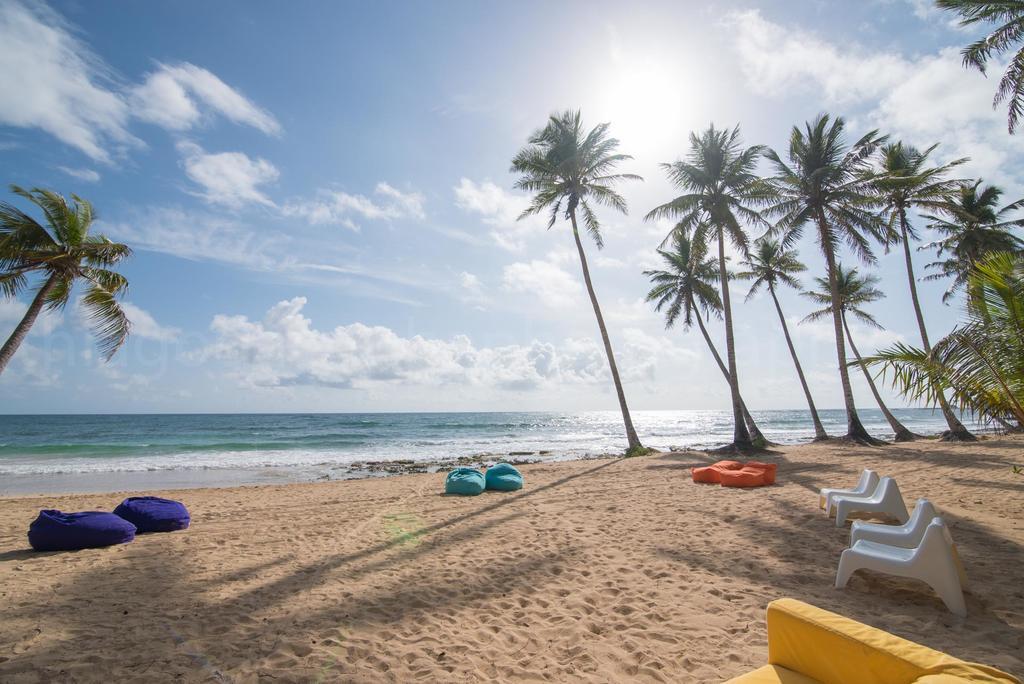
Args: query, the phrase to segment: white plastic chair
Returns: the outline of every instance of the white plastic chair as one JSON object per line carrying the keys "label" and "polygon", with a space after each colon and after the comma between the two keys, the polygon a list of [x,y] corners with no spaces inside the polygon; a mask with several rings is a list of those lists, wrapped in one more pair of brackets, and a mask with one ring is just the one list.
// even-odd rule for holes
{"label": "white plastic chair", "polygon": [[857,484],[853,489],[831,488],[822,488],[819,493],[819,507],[824,509],[827,515],[830,514],[833,496],[845,494],[855,495],[866,494],[873,492],[878,483],[879,477],[875,471],[868,469],[864,469]]}
{"label": "white plastic chair", "polygon": [[847,517],[850,513],[857,512],[884,514],[896,519],[901,524],[906,523],[910,517],[896,482],[893,478],[887,476],[880,479],[874,491],[867,495],[832,495],[831,500],[836,512],[836,527],[844,526]]}
{"label": "white plastic chair", "polygon": [[959,576],[960,572],[951,537],[941,518],[932,519],[925,531],[920,544],[915,548],[907,549],[865,540],[860,540],[842,553],[835,584],[837,588],[845,587],[850,577],[856,570],[866,569],[898,576],[918,579],[927,583],[940,597],[950,611],[962,617],[966,617],[967,611]]}
{"label": "white plastic chair", "polygon": [[908,522],[902,525],[888,525],[857,520],[853,521],[851,528],[850,546],[861,540],[871,541],[901,548],[916,548],[920,543],[929,524],[938,514],[933,504],[925,498],[918,501]]}

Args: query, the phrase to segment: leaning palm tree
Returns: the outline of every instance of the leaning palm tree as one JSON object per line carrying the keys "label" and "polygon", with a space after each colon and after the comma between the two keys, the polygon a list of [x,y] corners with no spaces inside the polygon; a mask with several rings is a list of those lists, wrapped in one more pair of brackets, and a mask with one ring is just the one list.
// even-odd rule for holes
{"label": "leaning palm tree", "polygon": [[[776,176],[770,180],[777,198],[767,210],[778,219],[770,233],[782,236],[783,247],[791,247],[803,234],[805,226],[812,224],[819,247],[825,258],[833,302],[839,301],[836,273],[837,250],[845,242],[865,263],[875,261],[868,238],[884,240],[885,226],[874,211],[877,201],[872,192],[868,160],[886,139],[873,130],[848,147],[844,140],[845,121],[841,118],[832,119],[826,114],[821,114],[803,130],[796,126],[791,131],[787,163],[772,149],[765,154],[776,168]],[[863,427],[856,410],[847,367],[841,311],[836,303],[832,313],[839,373],[847,416],[847,439],[869,443],[876,442]]]}
{"label": "leaning palm tree", "polygon": [[43,309],[56,310],[63,308],[69,300],[75,283],[79,280],[87,286],[81,302],[91,321],[102,354],[108,361],[125,341],[129,333],[130,323],[117,300],[127,289],[127,279],[108,268],[130,255],[131,251],[126,245],[115,243],[101,235],[88,235],[95,215],[91,203],[73,194],[71,203],[58,193],[37,188],[30,191],[11,185],[12,192],[32,202],[41,210],[45,218],[44,225],[8,202],[0,203],[0,291],[10,299],[31,288],[29,279],[38,276],[34,297],[23,317],[0,350],[0,374],[5,369]]}
{"label": "leaning palm tree", "polygon": [[794,275],[807,270],[806,266],[799,261],[795,250],[787,250],[778,241],[767,238],[755,242],[755,248],[743,265],[749,270],[739,274],[740,278],[753,280],[746,297],[748,301],[759,291],[762,286],[766,287],[774,303],[780,322],[799,380],[807,401],[815,432],[815,441],[829,439],[824,427],[821,422],[788,329],[787,323],[777,296],[776,289],[780,284],[789,286],[799,291],[802,287]]}
{"label": "leaning palm tree", "polygon": [[938,271],[925,278],[933,281],[952,277],[953,282],[944,295],[942,300],[947,303],[959,289],[964,287],[974,266],[987,254],[997,252],[1015,252],[1024,248],[1024,243],[1011,232],[1012,228],[1024,226],[1024,219],[1007,219],[1007,215],[1024,207],[1024,198],[997,209],[1002,190],[995,186],[981,187],[982,180],[974,183],[961,187],[959,194],[935,207],[935,214],[925,215],[931,222],[928,227],[941,233],[944,237],[922,248],[936,248],[937,256],[947,255],[945,259],[929,264],[925,267]]}
{"label": "leaning palm tree", "polygon": [[893,386],[910,399],[934,402],[948,391],[955,406],[984,420],[995,421],[1016,430],[1024,429],[1024,254],[1003,252],[986,255],[973,269],[968,279],[966,321],[936,343],[930,353],[900,343],[864,360],[871,365],[880,365],[886,375],[892,373]]}
{"label": "leaning palm tree", "polygon": [[[876,319],[863,309],[864,305],[883,298],[884,294],[876,286],[880,279],[875,275],[860,276],[856,268],[846,270],[838,263],[835,278],[838,283],[839,305],[843,326],[852,352],[863,372],[868,385],[879,407],[895,434],[896,441],[911,441],[919,436],[911,432],[895,417],[884,403],[870,374],[854,342],[848,322],[848,315],[852,315],[864,323],[877,329],[883,329]],[[801,293],[823,307],[804,317],[803,322],[817,321],[831,316],[834,309],[829,278],[814,278],[821,290]]]}
{"label": "leaning palm tree", "polygon": [[627,213],[626,202],[613,186],[624,180],[643,180],[639,175],[613,173],[616,165],[633,157],[615,152],[620,141],[608,136],[609,123],[599,124],[589,131],[584,129],[579,111],[567,111],[551,116],[545,126],[530,137],[527,145],[516,154],[512,162],[511,171],[520,175],[514,187],[534,193],[530,205],[519,215],[520,219],[547,211],[549,230],[561,216],[570,222],[582,269],[584,279],[601,334],[624,423],[628,444],[627,454],[643,453],[643,449],[633,425],[607,330],[593,285],[577,221],[577,212],[582,218],[583,224],[599,249],[603,247],[600,223],[591,202]]}
{"label": "leaning palm tree", "polygon": [[1024,0],[937,0],[936,4],[939,8],[952,11],[960,16],[960,27],[968,27],[977,23],[990,23],[995,25],[988,35],[967,46],[961,51],[964,67],[973,67],[985,74],[991,57],[1014,51],[1013,55],[998,85],[993,101],[993,109],[1006,100],[1008,104],[1008,131],[1014,133],[1024,109],[1024,48],[1020,47],[1024,34]]}
{"label": "leaning palm tree", "polygon": [[[704,323],[701,310],[708,316],[713,315],[721,316],[722,302],[713,283],[720,278],[717,259],[707,258],[705,252],[696,251],[692,242],[685,231],[678,231],[672,237],[673,247],[672,251],[659,249],[658,253],[668,270],[648,270],[643,273],[649,277],[653,285],[646,298],[648,302],[655,302],[655,310],[660,312],[665,308],[666,328],[671,328],[682,314],[684,329],[690,329],[695,318],[704,339],[727,383],[731,385],[729,373]],[[745,421],[753,442],[760,447],[767,446],[768,442],[759,429],[741,397],[741,404]]]}
{"label": "leaning palm tree", "polygon": [[[883,146],[880,172],[875,181],[875,186],[884,202],[883,215],[887,220],[891,241],[902,244],[911,298],[924,350],[928,353],[931,347],[918,295],[911,253],[910,241],[919,239],[908,217],[908,211],[935,210],[944,206],[950,196],[957,193],[962,185],[962,181],[947,179],[947,174],[955,167],[967,161],[966,157],[941,165],[929,165],[928,157],[938,146],[934,145],[922,151],[900,142]],[[946,441],[972,441],[976,439],[953,412],[943,395],[936,397],[949,429],[941,436]]]}
{"label": "leaning palm tree", "polygon": [[667,218],[677,221],[673,232],[688,231],[699,252],[704,250],[711,240],[717,241],[718,261],[726,337],[726,347],[734,421],[734,447],[742,450],[752,447],[751,437],[744,423],[736,359],[731,301],[728,282],[725,246],[727,238],[743,255],[747,253],[749,241],[743,223],[767,226],[766,222],[751,206],[763,201],[764,188],[755,173],[758,159],[765,149],[761,146],[743,147],[738,126],[730,131],[716,129],[713,125],[699,135],[690,133],[690,149],[686,159],[662,165],[671,181],[685,193],[647,213],[646,220]]}

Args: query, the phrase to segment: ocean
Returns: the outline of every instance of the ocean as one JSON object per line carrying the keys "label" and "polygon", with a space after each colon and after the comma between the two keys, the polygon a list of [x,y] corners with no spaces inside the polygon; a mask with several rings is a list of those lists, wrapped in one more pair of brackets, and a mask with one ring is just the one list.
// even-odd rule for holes
{"label": "ocean", "polygon": [[[12,493],[108,490],[115,487],[208,486],[359,477],[434,467],[463,458],[476,458],[485,462],[512,458],[520,460],[562,460],[623,451],[626,446],[618,411],[591,412],[263,414],[123,415],[0,415],[0,493]],[[731,441],[731,413],[713,410],[633,411],[634,422],[643,444],[661,449],[717,446]],[[813,435],[807,410],[756,411],[754,415],[766,437],[783,445],[808,441]],[[946,428],[940,413],[927,409],[905,409],[893,411],[913,432],[935,434]],[[861,410],[862,421],[873,435],[890,439],[893,435],[879,410]],[[839,409],[819,412],[830,434],[845,433],[845,413]]]}

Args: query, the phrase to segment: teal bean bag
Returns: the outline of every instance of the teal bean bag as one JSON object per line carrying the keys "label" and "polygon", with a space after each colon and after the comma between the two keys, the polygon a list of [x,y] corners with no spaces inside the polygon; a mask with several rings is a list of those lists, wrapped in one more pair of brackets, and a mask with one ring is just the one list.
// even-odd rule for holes
{"label": "teal bean bag", "polygon": [[487,469],[485,479],[486,485],[486,489],[490,490],[505,491],[514,491],[523,488],[523,478],[520,472],[514,467],[507,463],[499,463],[492,467]]}
{"label": "teal bean bag", "polygon": [[445,494],[466,495],[470,496],[481,494],[485,488],[485,482],[484,475],[478,470],[471,468],[462,467],[452,470],[447,476],[445,484]]}

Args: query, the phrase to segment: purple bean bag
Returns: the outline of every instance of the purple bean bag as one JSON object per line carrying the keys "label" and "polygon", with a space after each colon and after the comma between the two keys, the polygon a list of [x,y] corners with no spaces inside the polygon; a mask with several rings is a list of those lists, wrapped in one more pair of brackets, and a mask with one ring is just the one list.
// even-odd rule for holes
{"label": "purple bean bag", "polygon": [[112,513],[95,511],[68,513],[50,509],[42,510],[29,527],[28,540],[33,549],[37,551],[57,551],[101,547],[130,542],[135,538],[136,527],[130,522]]}
{"label": "purple bean bag", "polygon": [[180,502],[151,496],[126,498],[113,512],[136,526],[139,533],[164,532],[179,530],[188,528],[190,523],[190,515],[186,507]]}

